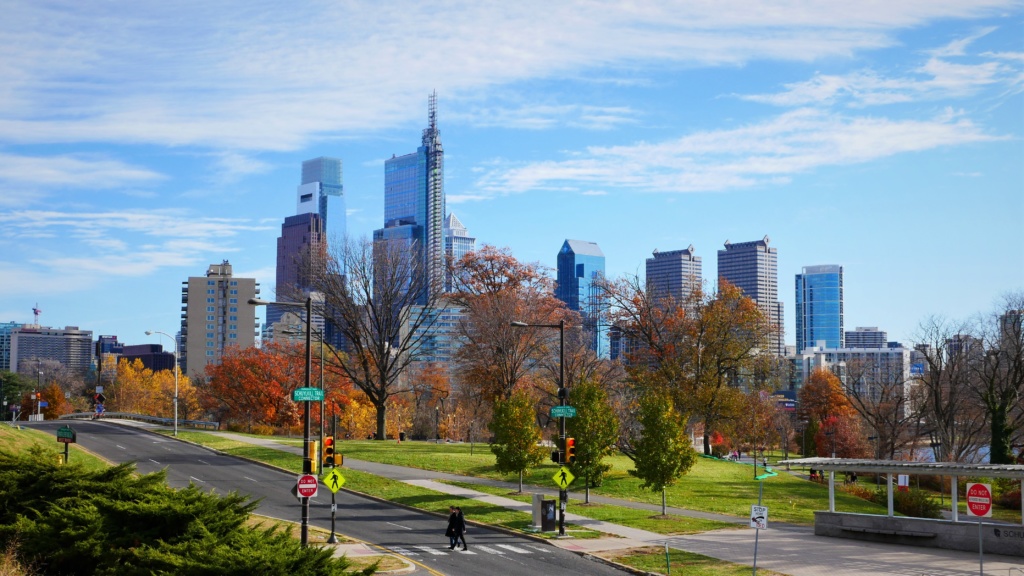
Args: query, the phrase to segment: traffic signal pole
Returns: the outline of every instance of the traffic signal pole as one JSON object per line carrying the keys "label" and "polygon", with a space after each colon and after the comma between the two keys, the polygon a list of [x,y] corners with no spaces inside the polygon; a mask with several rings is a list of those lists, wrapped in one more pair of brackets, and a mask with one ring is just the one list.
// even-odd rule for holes
{"label": "traffic signal pole", "polygon": [[[559,388],[558,393],[560,402],[560,406],[567,406],[567,392],[565,388],[564,369],[564,337],[565,319],[559,321],[560,344],[559,353]],[[559,498],[560,502],[559,507],[559,537],[565,537],[565,518],[568,499],[568,492],[567,487],[560,489]],[[564,451],[560,454],[562,462],[562,466],[566,464],[565,452],[567,435],[566,430],[566,418],[564,415],[560,417],[560,448]]]}

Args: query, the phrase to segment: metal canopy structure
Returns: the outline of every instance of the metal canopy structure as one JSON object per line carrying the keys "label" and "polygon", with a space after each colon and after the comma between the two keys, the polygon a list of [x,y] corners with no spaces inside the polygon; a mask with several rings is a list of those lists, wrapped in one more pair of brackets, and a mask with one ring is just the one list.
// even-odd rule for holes
{"label": "metal canopy structure", "polygon": [[[888,516],[894,516],[893,499],[893,474],[951,476],[951,509],[953,522],[959,521],[957,478],[963,476],[972,477],[1018,479],[1024,493],[1024,465],[972,464],[945,462],[917,462],[880,460],[828,458],[814,457],[779,461],[776,465],[798,465],[829,472],[829,512],[835,512],[835,472],[874,473],[887,475]],[[1024,500],[1021,501],[1022,525],[1024,525]]]}

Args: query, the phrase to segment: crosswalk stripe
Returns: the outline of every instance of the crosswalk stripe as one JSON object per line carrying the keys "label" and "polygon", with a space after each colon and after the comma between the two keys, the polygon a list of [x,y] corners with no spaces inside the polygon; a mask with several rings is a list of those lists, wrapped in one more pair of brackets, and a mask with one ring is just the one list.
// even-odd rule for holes
{"label": "crosswalk stripe", "polygon": [[445,552],[432,548],[428,546],[415,546],[415,548],[431,555],[444,555]]}
{"label": "crosswalk stripe", "polygon": [[505,554],[503,551],[494,549],[484,545],[476,545],[475,548],[491,554],[503,555]]}
{"label": "crosswalk stripe", "polygon": [[498,547],[520,554],[530,554],[531,552],[515,546],[506,544],[497,544]]}
{"label": "crosswalk stripe", "polygon": [[400,555],[409,556],[417,556],[420,555],[416,552],[410,551],[404,548],[396,547],[392,547],[391,550]]}
{"label": "crosswalk stripe", "polygon": [[542,553],[548,553],[552,552],[550,547],[545,547],[534,545],[524,545],[527,547],[533,549]]}

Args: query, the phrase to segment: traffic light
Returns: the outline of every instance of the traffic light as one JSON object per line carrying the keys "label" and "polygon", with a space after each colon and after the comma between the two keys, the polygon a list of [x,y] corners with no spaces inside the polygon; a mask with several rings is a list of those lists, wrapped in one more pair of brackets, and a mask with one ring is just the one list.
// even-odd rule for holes
{"label": "traffic light", "polygon": [[319,469],[318,460],[315,455],[317,454],[319,441],[309,441],[307,447],[310,463],[310,474],[317,474]]}
{"label": "traffic light", "polygon": [[561,464],[561,457],[560,459],[561,454],[559,450],[556,450],[551,452],[551,459],[554,463],[559,464]]}
{"label": "traffic light", "polygon": [[335,452],[333,456],[333,464],[335,467],[339,467],[343,466],[343,460],[344,462],[343,454]]}
{"label": "traffic light", "polygon": [[332,465],[334,464],[334,457],[335,453],[334,438],[333,436],[325,436],[324,439],[322,455],[322,460],[325,466]]}
{"label": "traffic light", "polygon": [[576,458],[576,444],[574,438],[566,438],[565,448],[566,452],[566,462],[570,464],[574,463]]}

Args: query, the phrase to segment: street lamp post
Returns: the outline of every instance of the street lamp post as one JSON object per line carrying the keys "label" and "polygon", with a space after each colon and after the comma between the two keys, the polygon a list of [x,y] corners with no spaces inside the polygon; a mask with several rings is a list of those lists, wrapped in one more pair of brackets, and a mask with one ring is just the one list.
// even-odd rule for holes
{"label": "street lamp post", "polygon": [[[560,337],[558,394],[560,406],[567,406],[567,392],[564,386],[564,342],[565,320],[561,319],[558,324],[530,324],[519,321],[512,321],[511,325],[515,327],[558,328]],[[567,487],[559,490],[560,509],[559,520],[559,537],[565,537],[565,517],[568,498],[568,492]],[[559,464],[565,464],[566,420],[565,416],[559,416]]]}
{"label": "street lamp post", "polygon": [[37,381],[37,386],[34,395],[36,412],[37,418],[40,413],[40,395],[39,390],[41,387],[41,379],[43,374],[43,370],[38,370]]}
{"label": "street lamp post", "polygon": [[168,337],[174,344],[174,376],[175,388],[173,400],[173,410],[174,414],[173,433],[174,438],[178,436],[178,413],[179,391],[179,366],[178,347],[177,340],[167,333],[160,331],[146,331],[145,334],[148,335],[156,334]]}
{"label": "street lamp post", "polygon": [[[312,313],[312,296],[308,294],[304,303],[294,302],[275,302],[252,298],[248,300],[248,304],[255,306],[271,304],[298,307],[305,307],[306,313],[305,365],[304,376],[305,387],[309,388],[311,384],[311,369],[312,359],[311,355]],[[304,403],[303,446],[303,474],[308,475],[312,473],[312,455],[309,450],[311,429],[310,424],[310,401],[306,399]],[[307,546],[308,542],[309,507],[309,497],[301,497],[301,516],[300,539],[302,547]]]}

